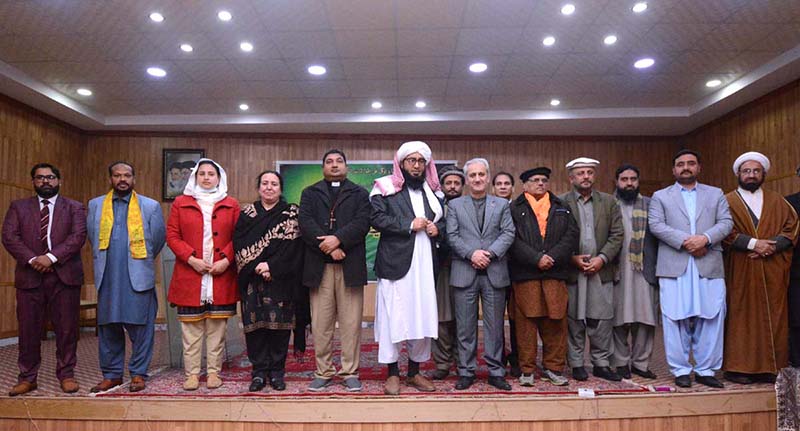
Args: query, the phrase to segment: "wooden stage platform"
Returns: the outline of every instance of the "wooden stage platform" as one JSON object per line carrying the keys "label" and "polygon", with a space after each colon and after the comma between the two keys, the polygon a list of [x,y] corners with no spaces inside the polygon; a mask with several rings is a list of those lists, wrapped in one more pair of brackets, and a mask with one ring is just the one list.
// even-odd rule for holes
{"label": "wooden stage platform", "polygon": [[659,431],[664,430],[771,430],[776,428],[775,392],[767,389],[690,393],[606,396],[589,399],[574,397],[544,397],[438,398],[313,398],[269,400],[240,398],[216,399],[51,397],[0,398],[0,430],[171,430],[327,430],[331,431],[346,430],[450,430],[454,431],[593,430]]}

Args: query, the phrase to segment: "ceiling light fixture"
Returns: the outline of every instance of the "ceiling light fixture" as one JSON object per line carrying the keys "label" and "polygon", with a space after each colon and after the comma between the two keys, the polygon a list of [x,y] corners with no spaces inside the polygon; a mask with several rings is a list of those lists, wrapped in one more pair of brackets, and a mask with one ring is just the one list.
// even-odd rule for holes
{"label": "ceiling light fixture", "polygon": [[232,15],[229,11],[225,10],[222,10],[218,12],[217,16],[219,20],[226,22],[231,20],[232,19]]}
{"label": "ceiling light fixture", "polygon": [[150,19],[155,22],[159,23],[164,21],[164,17],[161,13],[157,12],[152,12],[149,16]]}
{"label": "ceiling light fixture", "polygon": [[558,99],[551,99],[550,104],[551,106],[555,107],[560,105],[561,103],[562,102]]}
{"label": "ceiling light fixture", "polygon": [[420,109],[425,108],[427,105],[425,101],[420,100],[415,103],[415,106]]}
{"label": "ceiling light fixture", "polygon": [[641,13],[645,11],[648,7],[648,4],[645,2],[638,2],[632,7],[632,11],[635,13]]}
{"label": "ceiling light fixture", "polygon": [[382,104],[380,101],[374,101],[373,103],[372,101],[371,107],[374,109],[381,109],[383,105]]}
{"label": "ceiling light fixture", "polygon": [[242,111],[246,111],[249,110],[249,105],[244,103],[243,103],[239,105],[239,109]]}
{"label": "ceiling light fixture", "polygon": [[576,8],[573,4],[566,4],[561,8],[561,12],[562,14],[567,16],[571,15],[575,12]]}
{"label": "ceiling light fixture", "polygon": [[706,87],[713,88],[720,86],[722,83],[722,81],[718,79],[712,79],[705,83]]}
{"label": "ceiling light fixture", "polygon": [[469,70],[474,73],[480,73],[485,72],[488,68],[488,66],[484,63],[474,63],[469,66]]}
{"label": "ceiling light fixture", "polygon": [[547,47],[554,45],[556,41],[555,37],[551,36],[548,36],[543,39],[542,44],[545,46],[549,46]]}
{"label": "ceiling light fixture", "polygon": [[240,49],[245,52],[252,52],[254,48],[251,42],[244,41],[240,43]]}
{"label": "ceiling light fixture", "polygon": [[85,88],[78,88],[76,91],[79,95],[88,97],[89,96],[90,96],[94,93],[90,90]]}
{"label": "ceiling light fixture", "polygon": [[604,39],[603,41],[605,45],[612,45],[616,43],[617,41],[617,36],[613,35],[607,35]]}
{"label": "ceiling light fixture", "polygon": [[654,65],[655,61],[651,58],[643,58],[638,60],[634,63],[634,67],[638,69],[643,69],[648,68]]}
{"label": "ceiling light fixture", "polygon": [[189,53],[193,51],[193,47],[189,44],[182,44],[181,43],[180,48],[183,52]]}
{"label": "ceiling light fixture", "polygon": [[152,76],[155,77],[162,78],[160,77],[164,77],[168,74],[167,73],[164,69],[157,67],[150,67],[148,68],[147,69],[147,73]]}
{"label": "ceiling light fixture", "polygon": [[313,65],[308,67],[307,71],[311,74],[316,76],[325,75],[327,71],[325,67],[320,65]]}

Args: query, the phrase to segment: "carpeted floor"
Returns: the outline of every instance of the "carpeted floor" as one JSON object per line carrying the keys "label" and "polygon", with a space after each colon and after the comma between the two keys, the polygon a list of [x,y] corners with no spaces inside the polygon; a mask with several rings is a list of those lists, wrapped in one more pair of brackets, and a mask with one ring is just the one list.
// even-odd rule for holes
{"label": "carpeted floor", "polygon": [[[386,369],[377,363],[377,347],[372,336],[372,329],[366,327],[362,332],[362,349],[360,374],[364,387],[361,393],[347,393],[338,379],[321,394],[306,391],[315,367],[312,346],[302,356],[296,357],[291,352],[287,361],[287,390],[280,392],[267,389],[256,394],[246,392],[250,381],[250,365],[243,348],[243,336],[235,331],[228,332],[227,359],[221,376],[225,382],[222,387],[211,391],[205,388],[203,377],[200,390],[188,392],[182,390],[183,370],[169,368],[166,331],[157,331],[154,357],[146,391],[131,395],[126,385],[100,396],[117,397],[320,397],[382,396]],[[479,357],[478,382],[467,391],[454,391],[455,378],[454,373],[445,381],[434,382],[438,390],[431,394],[422,393],[403,384],[401,388],[401,396],[494,396],[501,394],[508,396],[574,396],[580,387],[592,389],[596,394],[623,393],[635,394],[650,390],[675,391],[673,379],[669,374],[664,358],[663,343],[658,332],[651,369],[660,377],[652,381],[634,375],[632,380],[615,383],[592,377],[586,382],[571,381],[568,387],[556,387],[537,379],[534,387],[521,387],[513,378],[507,377],[513,388],[511,392],[499,391],[485,383],[486,369]],[[52,337],[42,342],[42,364],[39,375],[39,388],[28,396],[89,396],[88,389],[102,379],[97,360],[97,339],[92,332],[83,332],[78,349],[78,365],[74,373],[81,384],[79,393],[69,395],[61,392],[55,374],[55,341]],[[5,390],[16,382],[17,345],[0,346],[0,384],[3,390],[0,396],[7,396]],[[725,381],[725,390],[742,389],[763,389],[771,386],[763,384],[744,386]],[[695,392],[715,390],[695,383],[691,389],[677,389],[681,392]],[[434,369],[432,361],[422,365],[422,371],[426,374]],[[405,369],[405,359],[400,360],[401,370]]]}

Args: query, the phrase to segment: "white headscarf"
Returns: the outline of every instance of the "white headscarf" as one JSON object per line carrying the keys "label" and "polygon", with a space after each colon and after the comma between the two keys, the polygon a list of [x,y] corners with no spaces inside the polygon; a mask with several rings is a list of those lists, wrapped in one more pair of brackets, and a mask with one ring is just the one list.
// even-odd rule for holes
{"label": "white headscarf", "polygon": [[[227,177],[223,168],[211,159],[201,158],[192,170],[187,183],[184,189],[184,195],[191,196],[195,198],[201,210],[203,221],[203,233],[202,256],[197,257],[212,265],[214,249],[212,221],[213,212],[215,204],[224,199],[227,195]],[[219,171],[220,181],[216,188],[209,190],[197,185],[196,174],[202,162],[209,162],[216,166]],[[213,278],[211,274],[202,274],[200,294],[201,304],[213,304]]]}
{"label": "white headscarf", "polygon": [[[200,158],[191,172],[187,183],[182,194],[194,197],[199,201],[217,203],[226,197],[228,189],[227,184],[227,176],[225,171],[219,164],[212,160],[207,158]],[[196,174],[202,162],[211,162],[219,171],[220,180],[217,187],[211,190],[207,190],[198,185],[196,179]]]}

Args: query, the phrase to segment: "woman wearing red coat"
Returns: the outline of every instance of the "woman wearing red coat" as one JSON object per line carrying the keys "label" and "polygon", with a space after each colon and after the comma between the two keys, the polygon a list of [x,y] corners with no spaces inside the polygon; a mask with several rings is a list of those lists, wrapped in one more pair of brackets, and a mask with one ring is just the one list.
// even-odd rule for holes
{"label": "woman wearing red coat", "polygon": [[207,374],[207,388],[213,389],[223,385],[218,373],[221,369],[227,319],[236,314],[236,304],[239,299],[232,241],[234,228],[240,213],[239,203],[227,195],[227,179],[225,171],[211,159],[200,159],[192,171],[183,195],[177,197],[173,203],[167,225],[167,244],[177,257],[167,300],[178,309],[178,319],[181,323],[185,374],[184,390],[190,391],[198,389],[201,366],[203,338],[206,340]]}

